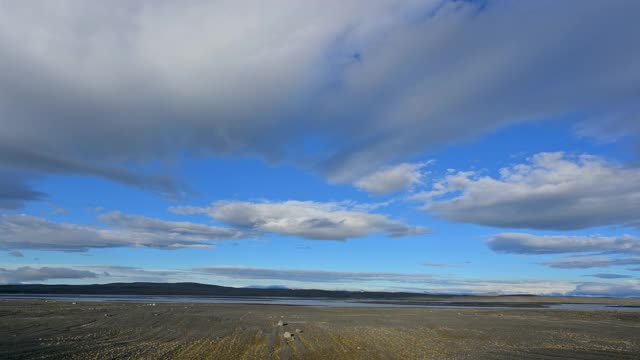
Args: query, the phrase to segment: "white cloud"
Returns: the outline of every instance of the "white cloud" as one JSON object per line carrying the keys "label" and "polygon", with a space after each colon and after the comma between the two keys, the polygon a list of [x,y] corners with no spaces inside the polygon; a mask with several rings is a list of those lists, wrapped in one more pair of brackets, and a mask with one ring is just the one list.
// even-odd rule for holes
{"label": "white cloud", "polygon": [[428,228],[410,226],[399,220],[393,220],[384,215],[367,212],[363,207],[357,204],[346,202],[339,203],[331,202],[326,203],[307,201],[262,202],[221,201],[213,203],[210,207],[202,208],[188,206],[184,207],[172,207],[171,211],[184,214],[205,213],[217,220],[234,227],[254,230],[260,232],[302,237],[317,240],[343,240],[381,233],[389,237],[396,237],[425,234]]}
{"label": "white cloud", "polygon": [[342,240],[378,233],[382,233],[389,237],[395,237],[424,234],[427,228],[410,226],[401,221],[390,219],[386,216],[367,212],[378,207],[347,202],[341,203],[324,203],[289,201],[280,203],[218,202],[207,208],[187,207],[171,207],[172,212],[185,214],[206,213],[231,227],[214,226],[183,221],[168,221],[123,213],[116,211],[99,215],[98,219],[108,227],[102,227],[56,222],[44,218],[28,215],[6,214],[0,215],[0,250],[28,249],[67,251],[86,251],[91,248],[128,247],[146,247],[162,249],[193,248],[213,248],[212,241],[233,240],[263,233],[273,233],[322,240]]}
{"label": "white cloud", "polygon": [[597,235],[587,236],[551,235],[538,235],[523,233],[500,233],[491,236],[487,243],[492,250],[499,252],[521,254],[553,254],[594,252],[628,254],[629,253],[640,253],[640,238],[632,235],[626,235],[614,237],[601,236]]}
{"label": "white cloud", "polygon": [[43,218],[27,215],[16,215],[10,214],[0,215],[0,249],[27,249],[69,251],[86,251],[91,248],[128,247],[146,247],[162,249],[193,248],[209,248],[214,247],[207,241],[237,238],[239,232],[227,229],[183,222],[166,222],[158,220],[115,213],[110,213],[101,217],[113,226],[109,228],[100,228],[92,226],[55,222]]}
{"label": "white cloud", "polygon": [[528,162],[501,169],[499,177],[483,176],[474,172],[456,172],[435,183],[431,190],[415,195],[414,199],[426,201],[425,209],[450,221],[500,227],[565,230],[578,229],[607,225],[634,227],[640,227],[640,168],[620,166],[591,155],[572,157],[560,152],[535,154]]}
{"label": "white cloud", "polygon": [[[162,163],[188,153],[203,157],[219,154],[252,154],[268,159],[286,159],[321,173],[333,181],[352,182],[388,163],[398,162],[432,147],[463,140],[520,121],[594,110],[607,115],[637,100],[637,85],[640,81],[640,46],[636,40],[640,3],[590,0],[575,3],[552,1],[496,1],[485,7],[476,2],[381,0],[301,1],[289,0],[271,1],[267,7],[262,1],[168,2],[137,0],[117,5],[72,0],[51,2],[2,2],[0,16],[0,166],[46,174],[76,174],[102,177],[174,197],[189,190],[162,174],[146,175],[131,169],[130,164]],[[328,147],[319,151],[304,151],[307,139],[318,139]],[[28,200],[38,196],[27,191]],[[9,206],[20,206],[20,199]]]}
{"label": "white cloud", "polygon": [[428,164],[424,163],[404,163],[393,166],[384,168],[359,179],[353,184],[358,188],[373,194],[381,195],[406,190],[417,184],[421,184],[424,176],[422,169]]}
{"label": "white cloud", "polygon": [[148,234],[193,240],[227,240],[238,239],[247,235],[235,229],[205,225],[189,222],[184,222],[166,221],[158,219],[134,215],[124,214],[117,211],[99,215],[98,219],[114,228],[124,230]]}

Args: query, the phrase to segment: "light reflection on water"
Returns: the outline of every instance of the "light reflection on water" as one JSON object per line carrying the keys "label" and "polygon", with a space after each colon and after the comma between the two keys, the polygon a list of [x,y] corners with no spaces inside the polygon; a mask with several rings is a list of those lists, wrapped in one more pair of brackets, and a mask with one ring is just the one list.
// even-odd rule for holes
{"label": "light reflection on water", "polygon": [[307,306],[336,307],[376,307],[409,308],[493,309],[545,309],[568,310],[597,310],[620,311],[640,311],[640,308],[613,304],[573,304],[569,303],[551,304],[539,304],[543,307],[511,306],[507,303],[502,306],[495,303],[480,305],[481,301],[470,301],[471,305],[461,305],[465,300],[455,300],[456,305],[451,305],[444,301],[423,301],[395,299],[391,300],[336,299],[320,298],[253,297],[216,297],[169,295],[70,295],[40,294],[0,294],[0,300],[50,300],[66,302],[155,303],[227,304],[253,304]]}

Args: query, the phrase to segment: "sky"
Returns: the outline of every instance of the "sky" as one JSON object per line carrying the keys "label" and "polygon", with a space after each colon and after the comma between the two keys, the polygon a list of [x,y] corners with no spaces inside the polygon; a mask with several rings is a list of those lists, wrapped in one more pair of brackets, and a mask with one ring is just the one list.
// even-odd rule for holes
{"label": "sky", "polygon": [[197,282],[221,285],[478,294],[528,293],[597,296],[640,296],[640,44],[639,1],[629,0],[520,1],[386,0],[165,1],[139,0],[113,2],[59,0],[55,1],[0,1],[0,283],[84,284],[140,281],[163,282]]}

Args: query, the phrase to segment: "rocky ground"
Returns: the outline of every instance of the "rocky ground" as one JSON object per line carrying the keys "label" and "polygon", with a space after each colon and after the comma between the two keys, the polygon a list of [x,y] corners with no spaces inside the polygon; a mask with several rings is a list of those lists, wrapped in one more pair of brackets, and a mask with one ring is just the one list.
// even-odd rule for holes
{"label": "rocky ground", "polygon": [[0,301],[0,359],[304,359],[504,359],[527,358],[554,359],[640,359],[640,312],[495,309],[340,308],[285,306],[204,304],[195,305],[175,304],[125,304],[16,301]]}

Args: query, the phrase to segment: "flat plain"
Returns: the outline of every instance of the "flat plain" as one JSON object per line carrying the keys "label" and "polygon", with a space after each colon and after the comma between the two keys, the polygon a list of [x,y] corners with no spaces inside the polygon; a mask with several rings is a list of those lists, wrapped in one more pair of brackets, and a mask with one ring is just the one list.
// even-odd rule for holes
{"label": "flat plain", "polygon": [[[520,358],[545,359],[640,359],[640,311],[606,311],[527,309],[439,309],[417,308],[351,308],[262,305],[213,304],[74,303],[70,302],[3,300],[0,304],[0,358],[7,359],[466,359],[513,359]],[[292,334],[293,338],[285,339],[285,332]],[[277,326],[281,320],[285,326]]]}

